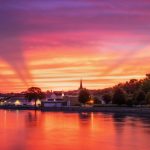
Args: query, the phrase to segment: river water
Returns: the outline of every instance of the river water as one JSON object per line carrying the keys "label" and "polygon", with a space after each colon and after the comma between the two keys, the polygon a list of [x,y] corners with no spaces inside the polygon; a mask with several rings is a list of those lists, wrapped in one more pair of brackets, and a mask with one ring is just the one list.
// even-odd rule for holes
{"label": "river water", "polygon": [[93,113],[71,113],[51,112],[29,111],[12,111],[0,110],[0,150],[150,150],[150,118],[142,117],[138,117],[122,115],[115,114]]}

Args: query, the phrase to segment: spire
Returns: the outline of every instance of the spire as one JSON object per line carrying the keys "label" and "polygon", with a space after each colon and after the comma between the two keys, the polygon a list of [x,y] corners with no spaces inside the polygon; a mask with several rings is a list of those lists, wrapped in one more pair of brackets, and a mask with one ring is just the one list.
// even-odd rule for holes
{"label": "spire", "polygon": [[80,90],[84,88],[83,87],[82,78],[80,81],[80,89],[79,87]]}

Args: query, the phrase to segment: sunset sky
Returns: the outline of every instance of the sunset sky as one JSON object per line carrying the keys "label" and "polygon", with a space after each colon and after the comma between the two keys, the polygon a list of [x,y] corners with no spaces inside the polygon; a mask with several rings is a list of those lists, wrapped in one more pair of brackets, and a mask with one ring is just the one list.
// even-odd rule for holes
{"label": "sunset sky", "polygon": [[79,86],[79,81],[82,77],[84,81],[84,86],[89,89],[99,89],[112,86],[120,82],[124,82],[132,78],[143,78],[146,73],[150,72],[150,0],[0,0],[0,92],[14,92],[23,91],[32,86],[37,86],[42,88],[42,90],[68,90],[77,89]]}

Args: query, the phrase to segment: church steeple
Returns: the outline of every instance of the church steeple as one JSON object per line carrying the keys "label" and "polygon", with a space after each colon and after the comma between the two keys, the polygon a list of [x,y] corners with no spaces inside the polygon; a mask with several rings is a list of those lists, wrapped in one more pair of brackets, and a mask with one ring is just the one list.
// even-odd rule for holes
{"label": "church steeple", "polygon": [[83,83],[82,78],[80,81],[80,85],[79,90],[82,90],[83,88]]}

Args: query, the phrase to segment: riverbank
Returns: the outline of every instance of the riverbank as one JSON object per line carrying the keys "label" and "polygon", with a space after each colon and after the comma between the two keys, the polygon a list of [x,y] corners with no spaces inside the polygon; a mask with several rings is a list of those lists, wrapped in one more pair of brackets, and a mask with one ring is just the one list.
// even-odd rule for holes
{"label": "riverbank", "polygon": [[104,107],[69,107],[53,108],[44,108],[40,110],[43,111],[56,111],[71,112],[96,112],[111,113],[126,114],[133,114],[142,115],[146,115],[150,116],[150,108],[144,108],[140,107],[142,108],[128,107],[106,107],[102,106]]}
{"label": "riverbank", "polygon": [[56,112],[95,112],[112,113],[126,114],[130,114],[145,115],[150,116],[150,108],[146,107],[118,107],[120,106],[116,107],[117,106],[113,107],[106,106],[98,107],[82,107],[78,106],[66,107],[58,107],[46,108],[38,107],[36,108],[32,106],[0,106],[0,109],[13,110],[38,110],[43,112],[47,111]]}
{"label": "riverbank", "polygon": [[36,107],[36,108],[33,106],[17,106],[13,105],[11,106],[0,106],[0,109],[11,110],[41,110],[41,108],[40,107]]}

